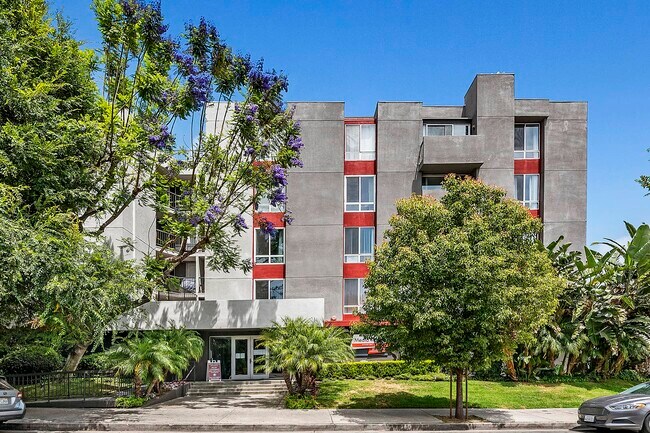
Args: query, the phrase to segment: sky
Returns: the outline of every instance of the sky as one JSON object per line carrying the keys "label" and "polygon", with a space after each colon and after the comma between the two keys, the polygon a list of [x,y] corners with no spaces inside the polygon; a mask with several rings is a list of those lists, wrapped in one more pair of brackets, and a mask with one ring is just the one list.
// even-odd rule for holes
{"label": "sky", "polygon": [[[650,100],[650,2],[600,1],[489,1],[325,1],[161,0],[162,10],[172,33],[179,33],[188,21],[197,23],[201,16],[216,24],[222,37],[238,52],[250,54],[253,59],[264,58],[266,67],[284,71],[289,79],[288,101],[345,101],[345,116],[373,116],[376,101],[421,101],[426,105],[462,105],[464,94],[477,73],[511,72],[515,74],[515,97],[520,98],[543,98],[588,102],[588,244],[606,238],[625,239],[624,219],[636,225],[650,220],[650,198],[634,180],[642,174],[650,174],[649,152]],[[53,0],[50,5],[72,20],[77,37],[96,49],[100,42],[89,0]]]}

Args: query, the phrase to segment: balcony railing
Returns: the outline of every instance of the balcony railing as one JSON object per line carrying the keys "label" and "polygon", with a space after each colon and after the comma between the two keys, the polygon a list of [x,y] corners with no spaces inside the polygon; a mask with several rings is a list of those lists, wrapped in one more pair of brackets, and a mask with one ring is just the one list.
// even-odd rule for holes
{"label": "balcony railing", "polygon": [[162,230],[156,229],[156,246],[160,247],[164,247],[171,250],[177,250],[181,247],[183,239],[187,239],[185,248],[190,249],[195,246],[197,242],[197,238],[193,236],[185,238],[174,235],[166,232]]}
{"label": "balcony railing", "polygon": [[205,290],[205,277],[198,278],[192,277],[171,276],[168,280],[168,286],[166,289],[158,291],[155,296],[156,300],[161,301],[193,300],[202,299],[204,298]]}

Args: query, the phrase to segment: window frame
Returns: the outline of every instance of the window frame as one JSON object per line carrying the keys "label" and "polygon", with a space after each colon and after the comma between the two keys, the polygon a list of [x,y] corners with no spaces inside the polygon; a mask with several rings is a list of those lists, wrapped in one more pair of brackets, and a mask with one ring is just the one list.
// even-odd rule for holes
{"label": "window frame", "polygon": [[[356,312],[363,312],[363,307],[365,303],[366,295],[366,289],[364,283],[364,278],[344,278],[343,287],[343,314],[353,314]],[[345,300],[346,298],[346,281],[356,281],[356,296],[357,304],[346,304]]]}
{"label": "window frame", "polygon": [[[421,195],[431,196],[432,194],[431,193],[425,194],[425,190],[424,179],[429,178],[436,178],[444,180],[445,176],[446,175],[422,175],[421,186]],[[438,191],[442,190],[442,185],[437,185],[437,188],[433,188],[433,191]]]}
{"label": "window frame", "polygon": [[[344,227],[344,263],[363,263],[374,260],[374,254],[376,230],[374,226],[360,226],[356,227]],[[347,230],[357,230],[357,238],[356,253],[346,254],[347,239],[346,232]],[[370,253],[366,252],[362,253],[362,240],[361,229],[372,230],[372,241],[370,247]]]}
{"label": "window frame", "polygon": [[[524,206],[530,210],[539,210],[540,201],[541,183],[540,185],[541,177],[539,174],[532,173],[530,174],[516,174],[514,177],[515,194],[515,198]],[[530,177],[537,177],[536,200],[532,200],[530,196],[530,190],[528,190],[526,180]],[[523,187],[522,196],[523,199],[519,199],[517,192],[517,177],[522,176],[522,189]]]}
{"label": "window frame", "polygon": [[[345,161],[372,161],[376,160],[376,125],[373,123],[352,123],[344,125],[345,153]],[[362,131],[364,127],[371,127],[372,131],[373,151],[362,151],[361,147],[362,139]],[[358,129],[357,139],[358,137],[358,150],[356,151],[348,150],[348,128],[354,128]]]}
{"label": "window frame", "polygon": [[[376,175],[344,175],[344,212],[376,212]],[[362,185],[361,178],[372,178],[372,192],[373,202],[365,202],[361,201],[362,193]],[[359,178],[358,187],[358,192],[359,202],[348,202],[348,178]],[[372,206],[372,209],[360,209],[364,206]],[[348,207],[353,207],[356,206],[356,209],[351,209]]]}
{"label": "window frame", "polygon": [[[258,202],[255,206],[255,212],[260,213],[284,213],[285,209],[285,205],[283,202],[279,207],[271,205],[269,197],[260,195]],[[262,205],[262,200],[267,200],[268,202],[263,204],[267,210],[260,210],[260,206]],[[281,186],[282,190],[286,193],[286,186]]]}
{"label": "window frame", "polygon": [[[524,141],[523,146],[523,150],[514,150],[514,159],[518,160],[533,159],[540,159],[541,151],[541,123],[525,123],[515,123],[515,131],[518,126],[523,126],[523,137]],[[526,132],[528,127],[537,127],[537,144],[536,148],[529,149],[527,148],[528,142],[527,134]]]}
{"label": "window frame", "polygon": [[[423,123],[423,136],[466,136],[471,135],[471,123],[464,123],[461,121],[458,123]],[[430,135],[428,132],[429,127],[445,127],[445,134],[441,135]],[[455,127],[459,127],[463,126],[465,130],[465,134],[459,135],[455,135],[454,132]],[[447,130],[447,127],[449,127],[450,134],[446,134]]]}
{"label": "window frame", "polygon": [[[280,227],[276,228],[277,233],[282,233],[282,255],[271,254],[271,242],[268,243],[269,247],[268,251],[270,254],[259,254],[258,256],[257,249],[258,245],[257,236],[258,232],[262,230],[258,227],[256,227],[253,234],[254,240],[254,265],[267,265],[284,264],[285,262],[286,249],[285,240],[285,232],[284,227]],[[269,260],[266,262],[258,262],[258,258],[266,258]],[[271,261],[275,258],[280,258],[282,261]]]}
{"label": "window frame", "polygon": [[[272,300],[285,299],[285,279],[272,278],[266,279],[257,279],[253,280],[253,300]],[[271,282],[278,282],[278,281],[282,283],[282,298],[271,298]],[[267,293],[268,297],[264,298],[259,298],[257,295],[257,282],[268,282]]]}

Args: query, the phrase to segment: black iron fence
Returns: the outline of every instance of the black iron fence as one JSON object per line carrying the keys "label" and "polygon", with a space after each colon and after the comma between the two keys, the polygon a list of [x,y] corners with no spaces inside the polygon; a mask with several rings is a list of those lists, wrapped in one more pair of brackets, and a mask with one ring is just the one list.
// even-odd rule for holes
{"label": "black iron fence", "polygon": [[22,391],[24,401],[45,401],[65,399],[82,399],[102,397],[116,397],[133,395],[133,382],[131,378],[118,376],[112,371],[77,371],[73,372],[57,372],[10,375],[6,376],[7,381],[15,388]]}

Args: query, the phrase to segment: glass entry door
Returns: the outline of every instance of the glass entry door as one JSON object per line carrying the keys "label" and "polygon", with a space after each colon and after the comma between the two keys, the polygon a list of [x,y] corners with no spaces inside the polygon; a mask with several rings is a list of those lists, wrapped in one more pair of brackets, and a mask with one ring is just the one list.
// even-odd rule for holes
{"label": "glass entry door", "polygon": [[234,369],[232,377],[234,379],[247,379],[251,377],[252,364],[250,354],[250,337],[234,337],[232,341],[233,347],[232,353],[233,359],[232,364],[233,362]]}
{"label": "glass entry door", "polygon": [[261,340],[257,337],[251,337],[252,355],[252,367],[253,369],[252,374],[252,378],[257,379],[261,379],[268,378],[268,374],[262,369],[267,359],[268,351],[266,347],[261,345]]}

